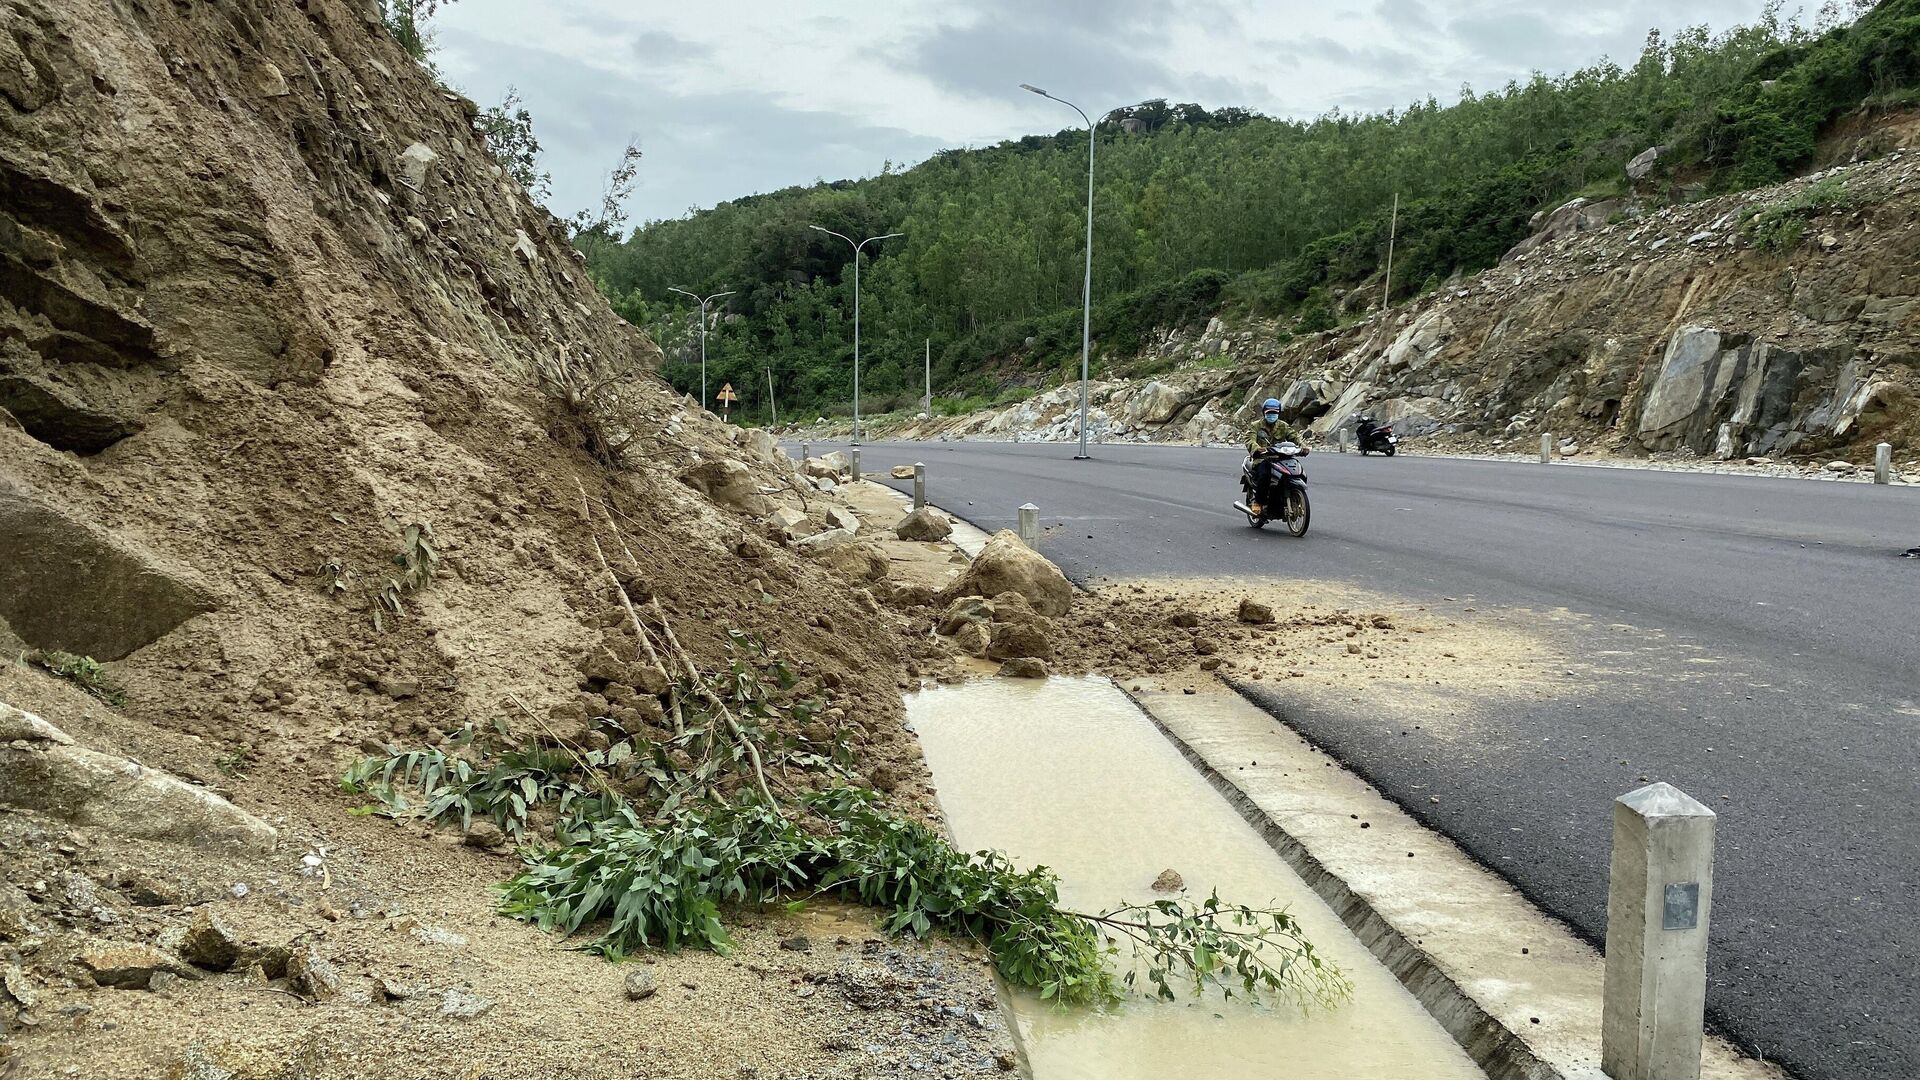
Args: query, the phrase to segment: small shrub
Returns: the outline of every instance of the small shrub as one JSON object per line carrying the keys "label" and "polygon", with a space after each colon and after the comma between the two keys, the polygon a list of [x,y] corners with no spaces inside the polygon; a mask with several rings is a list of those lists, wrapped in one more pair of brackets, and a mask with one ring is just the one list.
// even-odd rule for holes
{"label": "small shrub", "polygon": [[104,666],[94,658],[55,650],[49,650],[34,654],[33,661],[49,672],[67,680],[97,699],[115,706],[125,705],[126,697],[124,690],[111,679]]}

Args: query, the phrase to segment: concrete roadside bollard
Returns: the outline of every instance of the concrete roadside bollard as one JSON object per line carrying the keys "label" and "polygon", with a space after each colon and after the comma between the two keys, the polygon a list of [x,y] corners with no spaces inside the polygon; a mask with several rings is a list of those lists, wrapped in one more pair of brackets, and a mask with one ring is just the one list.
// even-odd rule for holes
{"label": "concrete roadside bollard", "polygon": [[1891,464],[1891,454],[1892,448],[1889,443],[1882,442],[1876,445],[1874,483],[1882,485],[1890,484],[1892,471]]}
{"label": "concrete roadside bollard", "polygon": [[1552,433],[1543,433],[1540,438],[1540,463],[1551,463],[1552,457]]}
{"label": "concrete roadside bollard", "polygon": [[1038,507],[1030,502],[1018,507],[1018,535],[1022,542],[1032,550],[1038,551],[1039,530],[1037,521]]}
{"label": "concrete roadside bollard", "polygon": [[859,447],[852,447],[850,451],[850,481],[857,483],[862,480],[861,451]]}
{"label": "concrete roadside bollard", "polygon": [[1343,426],[1336,431],[1336,440],[1337,452],[1344,454],[1348,452],[1348,432]]}
{"label": "concrete roadside bollard", "polygon": [[810,441],[803,441],[801,445],[802,456],[801,459],[803,466],[805,462],[812,457]]}
{"label": "concrete roadside bollard", "polygon": [[1602,1031],[1602,1069],[1613,1080],[1697,1080],[1700,1076],[1716,813],[1678,789],[1663,782],[1641,787],[1615,800],[1606,939]]}
{"label": "concrete roadside bollard", "polygon": [[924,463],[916,462],[913,467],[913,506],[915,510],[923,508],[927,505],[926,494],[926,485],[927,467]]}

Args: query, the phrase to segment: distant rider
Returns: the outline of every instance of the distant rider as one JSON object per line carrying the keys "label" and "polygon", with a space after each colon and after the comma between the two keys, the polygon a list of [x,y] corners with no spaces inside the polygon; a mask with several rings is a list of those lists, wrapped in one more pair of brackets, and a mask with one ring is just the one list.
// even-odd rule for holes
{"label": "distant rider", "polygon": [[[1254,476],[1256,499],[1264,497],[1271,479],[1272,460],[1270,455],[1274,448],[1281,443],[1300,443],[1300,437],[1294,428],[1282,420],[1280,402],[1272,397],[1263,401],[1260,419],[1251,425],[1246,440],[1248,454],[1256,459]],[[1260,511],[1260,505],[1256,503],[1250,507],[1257,515]],[[1302,445],[1300,454],[1305,455],[1309,451]]]}

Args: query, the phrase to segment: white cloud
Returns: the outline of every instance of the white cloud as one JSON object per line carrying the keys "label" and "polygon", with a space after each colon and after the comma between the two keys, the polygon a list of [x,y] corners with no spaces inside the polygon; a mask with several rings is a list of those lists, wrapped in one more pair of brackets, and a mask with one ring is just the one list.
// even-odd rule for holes
{"label": "white cloud", "polygon": [[1683,15],[1654,0],[1603,0],[1574,9],[1555,0],[1369,0],[1359,3],[1264,0],[962,0],[953,3],[744,0],[721,5],[624,3],[613,0],[459,0],[436,18],[440,63],[450,81],[486,105],[517,85],[533,113],[554,179],[553,207],[562,214],[597,201],[600,179],[629,135],[639,138],[644,154],[634,218],[674,217],[691,207],[814,180],[872,175],[887,161],[913,163],[942,147],[985,144],[1079,122],[1063,107],[1017,91],[1019,81],[1035,82],[1093,112],[1154,97],[1248,107],[1274,115],[1308,117],[1332,108],[1380,110],[1431,94],[1449,102],[1463,83],[1489,89],[1538,69],[1554,73],[1610,55],[1623,63],[1635,56],[1647,31],[1704,22],[1718,28],[1757,17],[1766,0],[1696,0]]}

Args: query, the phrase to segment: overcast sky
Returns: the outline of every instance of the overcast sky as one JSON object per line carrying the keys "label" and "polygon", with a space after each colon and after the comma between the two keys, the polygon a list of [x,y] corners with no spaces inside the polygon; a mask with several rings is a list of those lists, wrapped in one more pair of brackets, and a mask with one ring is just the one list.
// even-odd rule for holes
{"label": "overcast sky", "polygon": [[667,3],[621,0],[460,0],[435,17],[438,60],[449,81],[486,106],[517,85],[531,111],[553,181],[552,208],[563,216],[598,201],[603,176],[631,136],[645,153],[630,211],[635,223],[789,185],[873,175],[887,162],[910,165],[945,147],[976,146],[1080,123],[1067,107],[1017,90],[1030,81],[1093,112],[1157,97],[1306,118],[1334,109],[1377,111],[1430,95],[1451,103],[1463,83],[1489,90],[1537,69],[1554,75],[1606,56],[1630,63],[1650,27],[1668,32],[1699,22],[1717,29],[1756,18],[1765,0],[1252,0],[741,0]]}

